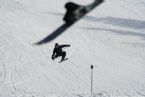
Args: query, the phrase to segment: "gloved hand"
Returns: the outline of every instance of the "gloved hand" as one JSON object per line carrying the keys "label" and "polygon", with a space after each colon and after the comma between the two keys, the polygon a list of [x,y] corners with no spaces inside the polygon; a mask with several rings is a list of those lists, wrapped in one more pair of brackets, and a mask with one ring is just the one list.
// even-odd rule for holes
{"label": "gloved hand", "polygon": [[54,58],[56,57],[52,56],[52,60],[56,59]]}

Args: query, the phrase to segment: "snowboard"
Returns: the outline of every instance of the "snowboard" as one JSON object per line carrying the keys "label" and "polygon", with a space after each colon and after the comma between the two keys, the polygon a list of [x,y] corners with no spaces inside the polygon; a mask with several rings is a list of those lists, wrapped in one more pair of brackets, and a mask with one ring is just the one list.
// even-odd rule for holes
{"label": "snowboard", "polygon": [[103,2],[103,0],[95,0],[94,2],[90,4],[85,6],[81,6],[79,7],[73,12],[72,13],[70,16],[70,20],[71,18],[72,22],[66,22],[63,24],[57,29],[49,35],[43,39],[36,43],[34,44],[39,45],[49,42],[50,42],[56,38],[56,37],[60,35],[66,30],[74,24],[88,13],[91,11],[97,6]]}
{"label": "snowboard", "polygon": [[59,62],[60,63],[64,61],[68,60],[68,58],[65,58],[65,59]]}

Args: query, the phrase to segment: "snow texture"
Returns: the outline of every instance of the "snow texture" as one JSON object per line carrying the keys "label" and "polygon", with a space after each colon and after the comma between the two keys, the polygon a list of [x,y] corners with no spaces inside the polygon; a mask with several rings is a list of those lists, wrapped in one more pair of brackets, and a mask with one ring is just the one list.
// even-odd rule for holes
{"label": "snow texture", "polygon": [[[145,97],[145,26],[145,0],[107,0],[70,28],[52,42],[39,46],[33,44],[50,34],[58,27],[63,24],[62,18],[63,18],[65,12],[64,5],[66,2],[71,1],[84,5],[92,2],[94,0],[0,0],[0,74],[0,97]],[[59,64],[60,58],[59,58],[54,61],[51,60],[52,51],[56,42],[63,44],[70,44],[72,47],[64,49],[67,53],[68,60]],[[90,84],[91,70],[90,65],[94,65],[93,74],[93,93],[90,93],[91,88]]]}

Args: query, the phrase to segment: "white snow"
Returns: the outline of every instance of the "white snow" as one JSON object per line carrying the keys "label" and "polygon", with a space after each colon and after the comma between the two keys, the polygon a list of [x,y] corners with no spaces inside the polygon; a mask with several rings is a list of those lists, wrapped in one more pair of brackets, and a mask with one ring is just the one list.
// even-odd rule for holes
{"label": "white snow", "polygon": [[[70,28],[52,42],[40,46],[34,45],[34,44],[51,33],[64,23],[62,19],[65,13],[64,4],[69,1],[72,1],[77,3],[86,5],[94,0],[0,0],[0,73],[0,97],[91,97],[145,97],[145,27],[145,0],[107,0]],[[60,57],[54,61],[51,60],[52,51],[56,42],[63,44],[70,44],[72,47],[64,49],[67,53],[68,60],[59,64]],[[93,74],[93,94],[90,93],[90,65],[94,65]]]}

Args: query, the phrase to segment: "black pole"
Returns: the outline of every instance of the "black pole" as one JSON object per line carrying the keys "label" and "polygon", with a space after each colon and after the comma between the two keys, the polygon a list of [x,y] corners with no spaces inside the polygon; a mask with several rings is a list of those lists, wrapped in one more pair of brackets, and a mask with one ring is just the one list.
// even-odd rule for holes
{"label": "black pole", "polygon": [[91,94],[93,91],[93,65],[91,65]]}

